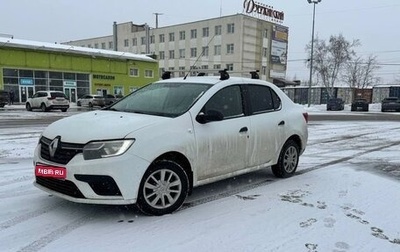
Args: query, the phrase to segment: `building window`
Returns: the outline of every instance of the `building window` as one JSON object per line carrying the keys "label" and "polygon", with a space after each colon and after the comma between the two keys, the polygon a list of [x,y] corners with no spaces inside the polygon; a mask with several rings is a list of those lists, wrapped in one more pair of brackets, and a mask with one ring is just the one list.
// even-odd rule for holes
{"label": "building window", "polygon": [[268,57],[268,48],[263,47],[262,52],[262,56],[264,57]]}
{"label": "building window", "polygon": [[180,31],[179,34],[179,39],[181,40],[185,40],[185,31]]}
{"label": "building window", "polygon": [[227,44],[227,54],[233,54],[234,52],[234,44]]}
{"label": "building window", "polygon": [[174,59],[175,57],[175,51],[174,50],[170,50],[169,53],[169,59]]}
{"label": "building window", "polygon": [[159,54],[159,58],[160,60],[164,60],[165,58],[165,52],[164,51],[160,51]]}
{"label": "building window", "polygon": [[141,37],[141,45],[146,45],[146,37]]}
{"label": "building window", "polygon": [[213,69],[221,69],[221,65],[219,64],[214,64]]}
{"label": "building window", "polygon": [[94,46],[94,48],[98,48],[99,44],[98,46],[98,43],[95,43]]}
{"label": "building window", "polygon": [[159,41],[160,43],[164,43],[165,41],[165,35],[164,34],[160,34],[159,37]]}
{"label": "building window", "polygon": [[109,49],[113,49],[113,42],[110,42],[108,43]]}
{"label": "building window", "polygon": [[155,37],[156,36],[152,35],[150,37],[150,44],[154,44],[155,42]]}
{"label": "building window", "polygon": [[234,33],[234,23],[231,23],[227,25],[227,33],[231,33],[230,34]]}
{"label": "building window", "polygon": [[87,46],[88,48],[92,48],[91,44],[88,44]]}
{"label": "building window", "polygon": [[263,32],[263,36],[264,38],[268,38],[268,29],[264,29]]}
{"label": "building window", "polygon": [[184,77],[185,75],[185,67],[179,67],[179,77]]}
{"label": "building window", "polygon": [[130,40],[126,39],[124,41],[124,46],[127,47],[129,46],[129,41]]}
{"label": "building window", "polygon": [[130,73],[129,71],[130,74],[129,75],[133,77],[139,77],[139,69],[135,68],[130,68]]}
{"label": "building window", "polygon": [[215,25],[215,35],[221,35],[222,33],[222,26],[221,25],[217,25],[216,27]]}
{"label": "building window", "polygon": [[197,48],[191,48],[191,52],[190,57],[197,57]]}
{"label": "building window", "polygon": [[149,69],[145,70],[145,78],[153,78],[153,70],[147,70]]}
{"label": "building window", "polygon": [[175,41],[175,34],[173,33],[169,33],[169,41],[172,41],[170,42]]}
{"label": "building window", "polygon": [[209,29],[210,28],[206,27],[202,29],[203,33],[202,36],[205,37],[209,37]]}
{"label": "building window", "polygon": [[175,68],[173,67],[169,67],[168,70],[169,71],[171,72],[171,77],[172,79],[175,75],[174,72]]}
{"label": "building window", "polygon": [[137,46],[137,38],[133,38],[132,40],[132,44],[133,46]]}
{"label": "building window", "polygon": [[221,45],[217,45],[215,46],[214,47],[214,55],[221,55]]}
{"label": "building window", "polygon": [[233,64],[226,64],[226,69],[229,71],[233,71]]}
{"label": "building window", "polygon": [[207,57],[209,56],[209,47],[207,46],[203,47],[202,48],[202,56]]}
{"label": "building window", "polygon": [[191,39],[193,39],[197,38],[197,29],[192,29],[191,32]]}
{"label": "building window", "polygon": [[179,49],[179,58],[185,58],[185,49]]}
{"label": "building window", "polygon": [[102,49],[106,49],[106,43],[104,41],[102,44],[101,42],[101,47]]}

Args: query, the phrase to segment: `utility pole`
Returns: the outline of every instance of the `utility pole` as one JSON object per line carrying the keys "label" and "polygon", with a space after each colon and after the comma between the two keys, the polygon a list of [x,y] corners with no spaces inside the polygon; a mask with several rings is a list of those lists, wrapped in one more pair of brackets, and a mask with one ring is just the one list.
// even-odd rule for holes
{"label": "utility pole", "polygon": [[158,17],[159,15],[163,15],[163,13],[153,13],[156,17],[156,27],[154,28],[158,28]]}

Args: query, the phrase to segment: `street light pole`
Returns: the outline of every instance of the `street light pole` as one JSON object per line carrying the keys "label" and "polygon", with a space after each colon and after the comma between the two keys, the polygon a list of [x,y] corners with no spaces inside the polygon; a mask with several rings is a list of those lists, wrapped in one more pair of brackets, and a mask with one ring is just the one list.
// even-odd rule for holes
{"label": "street light pole", "polygon": [[313,66],[313,58],[314,40],[314,36],[315,18],[315,12],[316,4],[317,4],[323,0],[307,0],[308,2],[313,4],[313,10],[312,29],[312,34],[311,45],[310,64],[310,73],[309,80],[308,99],[308,107],[310,107],[311,101],[311,92],[312,84]]}

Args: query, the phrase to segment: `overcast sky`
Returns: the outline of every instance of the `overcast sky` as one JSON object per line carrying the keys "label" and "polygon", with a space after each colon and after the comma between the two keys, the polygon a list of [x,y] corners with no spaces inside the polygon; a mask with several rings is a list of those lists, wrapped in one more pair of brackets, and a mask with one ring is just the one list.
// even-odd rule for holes
{"label": "overcast sky", "polygon": [[[87,38],[112,35],[112,23],[132,22],[138,24],[148,23],[151,27],[155,27],[155,13],[164,13],[158,17],[160,27],[211,18],[239,13],[243,13],[243,0],[201,0],[197,1],[183,0],[155,0],[151,1],[123,0],[108,1],[104,0],[11,0],[1,0],[0,33],[15,36],[13,38],[49,42],[62,42]],[[342,33],[347,40],[359,39],[362,45],[356,49],[359,55],[365,57],[371,54],[377,56],[382,68],[377,71],[377,75],[383,79],[385,83],[394,83],[394,79],[400,77],[400,34],[398,26],[400,22],[400,0],[382,0],[378,1],[366,0],[323,0],[316,6],[315,33],[320,39],[329,39],[329,35],[337,35]],[[285,18],[282,24],[289,27],[289,46],[287,79],[295,78],[308,81],[309,71],[304,64],[304,60],[308,57],[305,51],[305,46],[311,39],[312,16],[313,6],[305,0],[257,0],[263,3],[272,6],[277,10],[284,11]]]}

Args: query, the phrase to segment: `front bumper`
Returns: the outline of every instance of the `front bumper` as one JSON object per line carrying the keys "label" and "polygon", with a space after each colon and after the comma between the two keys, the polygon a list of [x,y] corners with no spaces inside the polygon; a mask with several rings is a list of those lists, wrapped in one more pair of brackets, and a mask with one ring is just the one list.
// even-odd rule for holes
{"label": "front bumper", "polygon": [[34,184],[38,188],[51,194],[67,200],[80,203],[117,205],[132,204],[136,203],[138,193],[141,180],[143,175],[150,163],[136,156],[126,153],[123,155],[115,157],[90,160],[84,160],[81,153],[76,154],[66,165],[51,162],[42,158],[40,154],[41,150],[41,144],[38,144],[34,153],[34,165],[40,163],[48,165],[65,167],[67,176],[63,179],[36,177]]}

